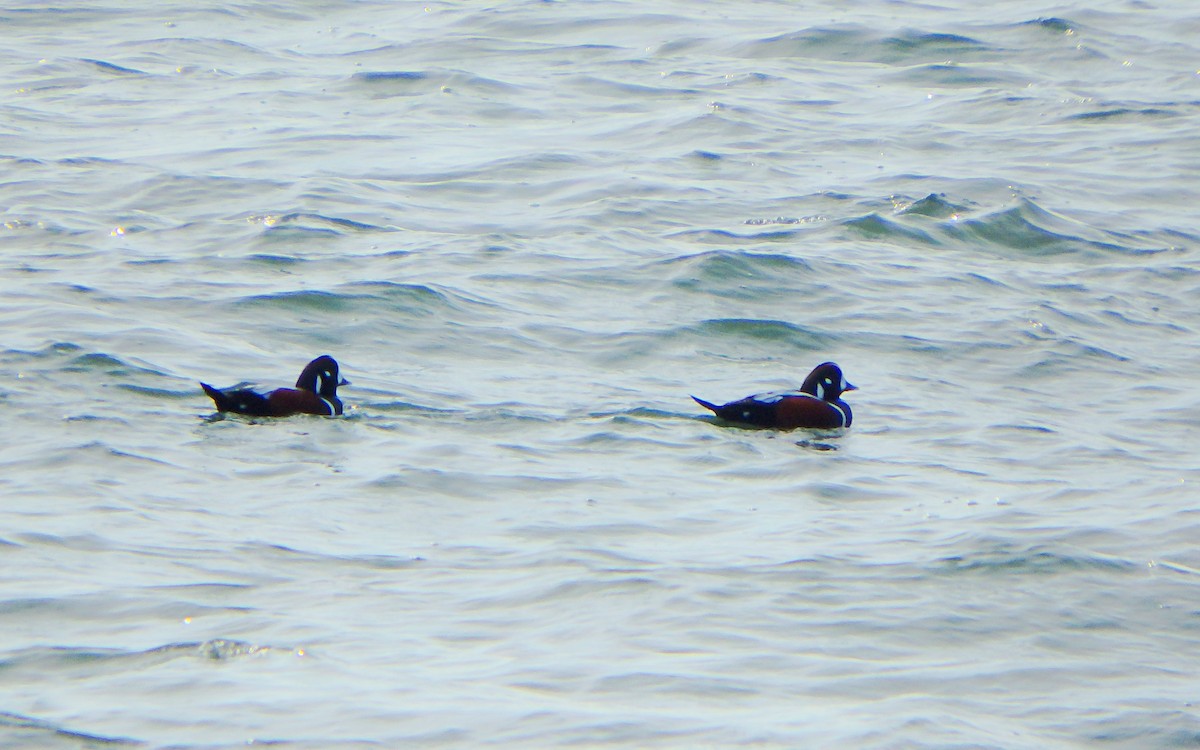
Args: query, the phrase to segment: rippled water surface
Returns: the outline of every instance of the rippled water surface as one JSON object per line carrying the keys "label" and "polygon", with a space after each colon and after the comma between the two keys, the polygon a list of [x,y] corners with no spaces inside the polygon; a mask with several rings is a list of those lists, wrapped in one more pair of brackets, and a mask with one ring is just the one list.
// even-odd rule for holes
{"label": "rippled water surface", "polygon": [[[906,2],[623,2],[405,3],[338,0],[181,5],[106,1],[0,8],[0,112],[0,412],[0,744],[16,747],[577,747],[1136,748],[1200,746],[1200,517],[1195,490],[1200,414],[1200,269],[1195,176],[1200,172],[1200,11],[1183,0],[1046,6],[1017,0],[964,9]],[[841,432],[747,430],[714,424],[688,395],[720,401],[796,385],[823,360],[837,360],[853,383],[854,428]],[[343,365],[346,418],[218,418],[197,383],[290,385],[306,361],[325,352]]]}

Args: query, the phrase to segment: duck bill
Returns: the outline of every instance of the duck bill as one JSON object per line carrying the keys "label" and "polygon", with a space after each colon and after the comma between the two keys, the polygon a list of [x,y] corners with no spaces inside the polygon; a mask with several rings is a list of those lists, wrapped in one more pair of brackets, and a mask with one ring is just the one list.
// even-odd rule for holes
{"label": "duck bill", "polygon": [[844,386],[843,391],[849,391],[858,390],[858,387],[848,382],[846,382]]}
{"label": "duck bill", "polygon": [[341,386],[345,386],[352,385],[350,381],[344,378],[342,378],[338,385]]}

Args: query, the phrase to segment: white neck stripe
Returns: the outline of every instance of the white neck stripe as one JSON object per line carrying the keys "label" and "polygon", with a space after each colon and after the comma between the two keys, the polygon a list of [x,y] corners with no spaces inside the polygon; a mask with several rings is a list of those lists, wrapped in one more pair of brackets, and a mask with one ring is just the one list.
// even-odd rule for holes
{"label": "white neck stripe", "polygon": [[846,427],[846,416],[845,412],[839,405],[834,402],[826,402],[839,413],[841,425],[839,426]]}
{"label": "white neck stripe", "polygon": [[332,403],[324,398],[323,397],[319,397],[322,403],[324,403],[329,410],[329,415],[331,416],[336,415],[336,411]]}

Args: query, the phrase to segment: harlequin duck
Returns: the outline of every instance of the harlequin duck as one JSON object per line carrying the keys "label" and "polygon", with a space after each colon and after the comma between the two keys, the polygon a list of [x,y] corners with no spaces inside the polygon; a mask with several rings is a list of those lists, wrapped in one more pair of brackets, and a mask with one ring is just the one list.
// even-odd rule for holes
{"label": "harlequin duck", "polygon": [[265,395],[243,388],[222,391],[202,382],[201,387],[212,398],[219,412],[230,412],[254,416],[282,417],[297,414],[309,414],[330,416],[343,414],[343,405],[335,393],[339,385],[348,385],[349,381],[339,378],[339,365],[330,355],[323,355],[311,361],[304,369],[297,380],[295,388],[279,388]]}
{"label": "harlequin duck", "polygon": [[697,403],[713,412],[721,419],[729,422],[782,429],[805,428],[829,428],[850,427],[853,416],[850,406],[840,399],[841,393],[857,389],[846,380],[840,368],[832,362],[826,362],[816,367],[806,378],[799,391],[759,394],[719,406],[691,396]]}

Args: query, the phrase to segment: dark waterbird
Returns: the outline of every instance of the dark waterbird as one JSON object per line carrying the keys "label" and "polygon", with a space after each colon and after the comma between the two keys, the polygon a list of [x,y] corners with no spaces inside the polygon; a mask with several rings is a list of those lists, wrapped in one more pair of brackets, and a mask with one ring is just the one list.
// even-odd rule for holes
{"label": "dark waterbird", "polygon": [[808,428],[831,428],[850,427],[853,417],[850,405],[840,399],[843,392],[856,390],[855,386],[847,382],[839,366],[830,361],[819,365],[809,374],[798,391],[758,394],[722,405],[716,405],[692,396],[695,401],[721,419],[731,423],[781,429]]}
{"label": "dark waterbird", "polygon": [[343,414],[343,405],[336,393],[339,386],[348,385],[349,381],[339,378],[339,365],[330,355],[323,355],[309,362],[297,379],[295,388],[278,388],[264,395],[246,388],[219,390],[201,381],[202,388],[212,398],[219,412],[229,412],[253,416],[283,417],[298,414],[308,414],[330,416]]}

